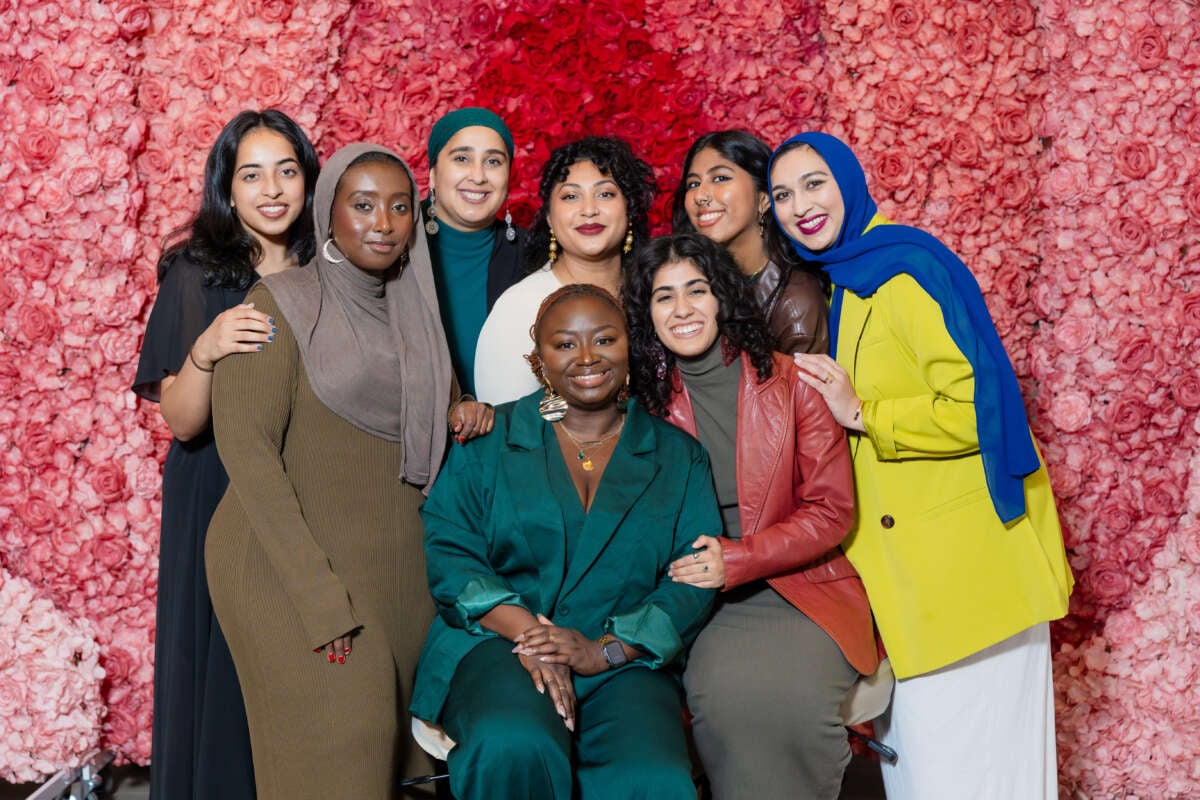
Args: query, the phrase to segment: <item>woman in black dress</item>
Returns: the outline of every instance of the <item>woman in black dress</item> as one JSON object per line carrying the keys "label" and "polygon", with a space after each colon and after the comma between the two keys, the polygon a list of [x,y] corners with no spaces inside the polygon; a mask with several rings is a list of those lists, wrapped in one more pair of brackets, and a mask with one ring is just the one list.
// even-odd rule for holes
{"label": "woman in black dress", "polygon": [[150,796],[158,800],[254,798],[254,782],[244,705],[231,656],[212,610],[204,564],[204,538],[210,519],[229,482],[215,446],[210,425],[211,380],[214,363],[230,353],[259,351],[272,340],[274,321],[242,300],[250,286],[261,276],[306,263],[314,252],[311,205],[319,165],[313,146],[295,122],[279,111],[242,111],[224,127],[207,158],[201,207],[192,222],[172,235],[158,265],[159,293],[149,319],[133,389],[141,397],[158,403],[174,438],[164,465],[158,587]]}

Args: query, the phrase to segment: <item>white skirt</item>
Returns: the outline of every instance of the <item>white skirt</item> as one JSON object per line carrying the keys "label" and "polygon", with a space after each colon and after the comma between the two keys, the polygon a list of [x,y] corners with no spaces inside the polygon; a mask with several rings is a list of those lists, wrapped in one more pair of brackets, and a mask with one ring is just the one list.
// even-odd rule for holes
{"label": "white skirt", "polygon": [[1053,694],[1048,623],[1041,623],[988,648],[933,672],[897,681],[890,711],[875,722],[880,740],[897,751],[897,764],[882,763],[882,771],[887,797],[892,800],[1051,800],[1058,798]]}

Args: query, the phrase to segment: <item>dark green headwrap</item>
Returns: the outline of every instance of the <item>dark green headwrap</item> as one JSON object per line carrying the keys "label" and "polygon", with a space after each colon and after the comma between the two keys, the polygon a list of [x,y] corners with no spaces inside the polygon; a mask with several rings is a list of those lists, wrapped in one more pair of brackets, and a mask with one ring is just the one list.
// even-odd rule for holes
{"label": "dark green headwrap", "polygon": [[435,166],[437,157],[452,137],[462,129],[474,126],[481,126],[494,130],[505,143],[510,160],[514,153],[514,144],[512,135],[508,127],[498,115],[487,109],[479,107],[464,107],[448,113],[436,122],[431,131],[428,144],[428,157],[430,167]]}

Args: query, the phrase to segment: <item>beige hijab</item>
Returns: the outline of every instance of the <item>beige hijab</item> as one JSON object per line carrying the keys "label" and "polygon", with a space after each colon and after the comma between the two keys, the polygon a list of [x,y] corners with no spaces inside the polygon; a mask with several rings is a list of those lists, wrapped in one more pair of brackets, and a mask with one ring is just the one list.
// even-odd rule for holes
{"label": "beige hijab", "polygon": [[[316,257],[303,268],[275,273],[263,279],[293,331],[314,393],[333,412],[368,434],[403,444],[402,479],[429,492],[447,445],[446,411],[450,400],[452,367],[440,318],[431,262],[419,214],[416,183],[408,165],[391,151],[373,144],[356,144],[341,148],[326,161],[317,182],[313,204],[317,242]],[[416,235],[406,266],[397,265],[382,275],[363,272],[347,259],[332,261],[342,256],[330,239],[331,214],[338,182],[356,158],[371,152],[393,155],[404,167],[412,184]]]}

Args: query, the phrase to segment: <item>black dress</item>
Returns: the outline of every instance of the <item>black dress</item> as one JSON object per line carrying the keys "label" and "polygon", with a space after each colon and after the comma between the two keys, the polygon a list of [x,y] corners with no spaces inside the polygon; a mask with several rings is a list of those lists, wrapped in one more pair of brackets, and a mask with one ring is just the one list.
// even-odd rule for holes
{"label": "black dress", "polygon": [[[154,800],[241,800],[255,797],[251,750],[244,705],[232,657],[213,612],[208,589],[204,558],[205,535],[212,515],[229,482],[218,454],[210,427],[189,442],[172,441],[164,466],[155,645],[154,703],[150,797]],[[147,325],[133,390],[142,397],[158,403],[162,378],[180,371],[193,343],[221,312],[243,301],[245,290],[203,286],[201,268],[184,258],[178,258],[163,279]]]}

